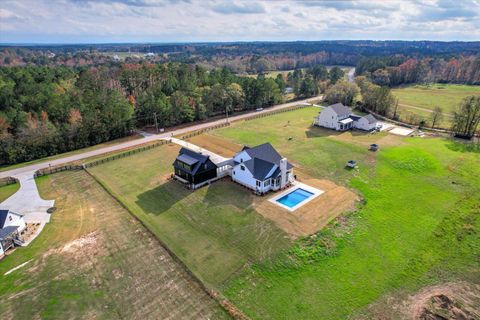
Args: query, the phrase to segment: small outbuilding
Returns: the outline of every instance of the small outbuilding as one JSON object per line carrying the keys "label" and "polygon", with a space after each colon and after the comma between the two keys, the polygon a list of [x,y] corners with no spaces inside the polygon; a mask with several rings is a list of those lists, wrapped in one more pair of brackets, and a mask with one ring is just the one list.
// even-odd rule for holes
{"label": "small outbuilding", "polygon": [[210,160],[209,156],[201,154],[185,148],[182,148],[179,152],[179,154],[173,164],[174,170],[174,175],[176,179],[188,185],[193,189],[200,187],[217,178],[217,165]]}

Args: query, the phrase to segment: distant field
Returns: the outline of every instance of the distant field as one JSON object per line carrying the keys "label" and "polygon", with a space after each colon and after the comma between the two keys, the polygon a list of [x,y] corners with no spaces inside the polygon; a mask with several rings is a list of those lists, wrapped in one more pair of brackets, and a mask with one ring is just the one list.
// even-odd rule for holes
{"label": "distant field", "polygon": [[19,189],[20,185],[19,183],[14,183],[16,184],[12,184],[0,187],[0,203],[2,202],[12,195]]}
{"label": "distant field", "polygon": [[[56,199],[56,209],[51,221],[36,240],[28,247],[18,249],[0,263],[0,313],[3,319],[138,319],[152,318],[163,319],[169,318],[182,319],[228,319],[225,313],[146,231],[140,224],[90,177],[83,171],[56,174],[37,180],[42,196],[48,199]],[[27,265],[5,276],[5,272],[31,259]]]}
{"label": "distant field", "polygon": [[[275,78],[280,74],[285,75],[285,76],[289,74],[287,73],[292,73],[295,71],[293,69],[289,70],[278,70],[266,71],[264,75],[268,78]],[[343,66],[339,66],[345,73],[345,74],[353,67]],[[259,75],[253,74],[240,74],[240,76],[243,76],[255,78]],[[336,66],[326,66],[328,70]],[[301,68],[301,70],[306,70],[306,68]]]}
{"label": "distant field", "polygon": [[172,164],[178,153],[179,147],[175,145],[166,145],[125,158],[100,165],[89,170],[111,189],[149,228],[181,258],[194,273],[209,285],[219,286],[247,263],[268,258],[291,244],[287,235],[255,211],[252,206],[255,197],[248,190],[228,181],[221,181],[195,191],[186,190],[181,184],[167,179],[172,174]]}
{"label": "distant field", "polygon": [[444,117],[442,124],[445,126],[449,126],[451,122],[451,116],[461,102],[464,97],[471,95],[480,95],[480,86],[459,85],[447,84],[435,84],[431,85],[415,85],[392,89],[392,93],[399,98],[399,105],[400,115],[406,118],[409,113],[417,114],[420,118],[425,119],[430,123],[431,117],[431,112],[437,105],[443,109]]}

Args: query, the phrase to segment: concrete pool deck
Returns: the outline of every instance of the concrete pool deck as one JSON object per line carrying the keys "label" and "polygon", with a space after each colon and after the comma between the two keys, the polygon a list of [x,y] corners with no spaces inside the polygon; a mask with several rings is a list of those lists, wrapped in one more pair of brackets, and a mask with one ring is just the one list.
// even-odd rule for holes
{"label": "concrete pool deck", "polygon": [[[292,186],[279,194],[267,200],[291,212],[296,210],[309,202],[313,200],[320,195],[324,193],[324,191],[310,186],[300,182],[295,181]],[[292,207],[287,206],[279,202],[278,200],[287,195],[291,193],[296,191],[298,189],[302,189],[313,194],[305,199],[299,202],[299,203]]]}

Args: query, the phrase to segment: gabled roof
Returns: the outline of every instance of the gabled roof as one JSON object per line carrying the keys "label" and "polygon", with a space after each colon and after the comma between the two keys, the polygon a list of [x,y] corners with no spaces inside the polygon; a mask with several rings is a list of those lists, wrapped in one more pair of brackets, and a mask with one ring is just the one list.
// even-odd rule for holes
{"label": "gabled roof", "polygon": [[6,219],[9,213],[12,214],[16,215],[20,217],[24,216],[20,214],[18,214],[7,209],[0,209],[0,228],[3,228],[5,224]]}
{"label": "gabled roof", "polygon": [[207,170],[209,170],[217,167],[209,158],[209,156],[204,155],[182,147],[176,159],[192,167],[190,171],[186,169],[177,165],[175,160],[173,164],[174,167],[187,172],[193,175],[195,175],[203,165],[207,164]]}
{"label": "gabled roof", "polygon": [[[245,165],[252,174],[255,179],[259,180],[263,180],[273,175],[274,174],[268,175],[276,165],[279,168],[282,157],[273,147],[270,143],[266,143],[250,148],[245,146],[242,150],[246,152],[251,158],[250,160],[244,162]],[[294,167],[287,161],[287,170]],[[272,172],[275,173],[276,171]]]}
{"label": "gabled roof", "polygon": [[0,228],[3,228],[4,224],[9,212],[9,210],[0,210]]}
{"label": "gabled roof", "polygon": [[367,123],[371,124],[376,123],[378,121],[370,114],[367,115],[363,117],[369,122]]}
{"label": "gabled roof", "polygon": [[255,179],[264,181],[263,180],[267,178],[268,174],[276,165],[270,162],[265,161],[261,159],[255,158],[252,159],[244,162],[244,164],[252,174]]}
{"label": "gabled roof", "polygon": [[349,114],[351,113],[351,109],[349,107],[345,106],[341,103],[338,103],[328,106],[330,108],[338,115],[342,115]]}
{"label": "gabled roof", "polygon": [[261,159],[268,162],[279,165],[280,161],[282,157],[273,147],[270,143],[265,143],[252,148],[243,148],[243,151],[247,151],[246,152],[252,159],[255,158]]}

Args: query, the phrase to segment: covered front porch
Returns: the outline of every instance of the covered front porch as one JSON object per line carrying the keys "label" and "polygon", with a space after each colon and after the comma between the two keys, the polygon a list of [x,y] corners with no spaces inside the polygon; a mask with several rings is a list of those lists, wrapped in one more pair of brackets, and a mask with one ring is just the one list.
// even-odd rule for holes
{"label": "covered front porch", "polygon": [[343,131],[348,130],[354,127],[353,126],[354,121],[350,118],[345,118],[347,119],[340,120],[337,125],[339,131]]}

